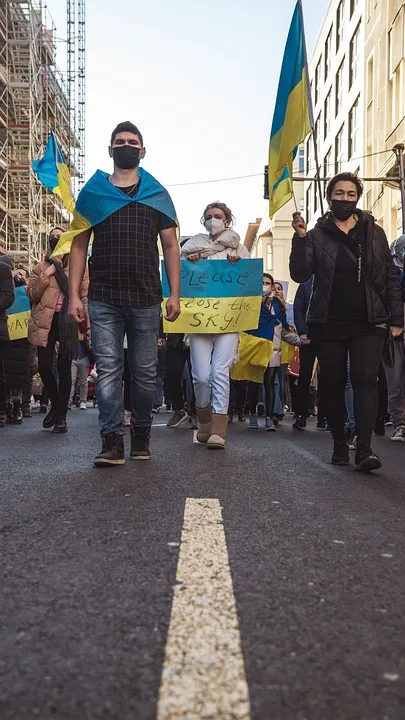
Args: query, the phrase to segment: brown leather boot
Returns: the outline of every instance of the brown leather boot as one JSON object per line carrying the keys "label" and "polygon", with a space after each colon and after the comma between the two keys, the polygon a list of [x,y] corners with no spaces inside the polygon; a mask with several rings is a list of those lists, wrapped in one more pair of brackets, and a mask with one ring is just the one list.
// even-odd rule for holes
{"label": "brown leather boot", "polygon": [[212,416],[211,431],[211,435],[207,442],[207,447],[211,449],[223,449],[225,445],[225,441],[228,422],[228,414],[223,414],[213,413]]}
{"label": "brown leather boot", "polygon": [[197,421],[198,421],[197,438],[198,442],[206,444],[211,434],[211,421],[212,413],[211,404],[203,408],[196,407]]}

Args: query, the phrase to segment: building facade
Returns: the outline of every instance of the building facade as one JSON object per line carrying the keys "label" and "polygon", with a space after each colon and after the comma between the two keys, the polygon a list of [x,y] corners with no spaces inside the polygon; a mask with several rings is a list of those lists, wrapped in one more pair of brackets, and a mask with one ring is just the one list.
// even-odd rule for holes
{"label": "building facade", "polygon": [[[325,179],[330,178],[339,172],[347,170],[358,173],[360,177],[364,175],[364,118],[365,108],[364,75],[365,0],[331,0],[328,7],[309,65],[311,91],[314,108],[315,136],[317,145],[320,176]],[[304,213],[310,227],[314,225],[321,212],[321,205],[316,183],[313,181],[305,183],[305,198]],[[316,171],[313,137],[309,136],[305,144],[305,169],[307,177],[315,177]],[[322,184],[323,206],[326,211],[326,203],[324,199],[326,180]]]}
{"label": "building facade", "polygon": [[[401,0],[367,0],[365,16],[365,101],[366,109],[364,147],[366,177],[384,178],[388,175],[399,176],[392,149],[396,144],[405,143],[405,2]],[[366,207],[372,211],[377,221],[385,230],[390,243],[405,231],[402,227],[401,196],[398,184],[388,185],[382,182],[366,182]]]}

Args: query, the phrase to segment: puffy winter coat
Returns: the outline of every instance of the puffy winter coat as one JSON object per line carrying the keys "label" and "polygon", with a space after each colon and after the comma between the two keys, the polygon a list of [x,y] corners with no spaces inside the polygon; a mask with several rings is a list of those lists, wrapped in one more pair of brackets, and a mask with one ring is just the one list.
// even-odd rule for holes
{"label": "puffy winter coat", "polygon": [[[49,262],[42,262],[35,266],[30,276],[27,289],[27,294],[32,304],[32,308],[31,317],[29,323],[28,335],[30,343],[38,347],[46,347],[48,341],[48,337],[59,296],[61,291],[54,275],[46,276],[45,272],[49,266]],[[80,296],[87,315],[87,298],[89,282],[87,267],[80,290]],[[69,275],[67,269],[65,274]]]}
{"label": "puffy winter coat", "polygon": [[[310,230],[304,238],[300,238],[296,233],[293,238],[290,259],[290,274],[293,280],[300,283],[307,281],[314,275],[315,281],[307,319],[308,323],[321,324],[327,320],[333,283],[336,260],[340,246],[340,240],[329,228],[327,222],[328,215],[324,215],[317,223],[314,229]],[[404,313],[400,286],[385,234],[382,228],[375,224],[373,216],[364,212],[366,240],[366,257],[364,270],[368,321],[373,324],[388,323],[393,326],[404,327]]]}
{"label": "puffy winter coat", "polygon": [[13,304],[15,296],[14,285],[11,269],[7,264],[0,262],[0,343],[9,340],[9,335],[8,331],[6,310]]}

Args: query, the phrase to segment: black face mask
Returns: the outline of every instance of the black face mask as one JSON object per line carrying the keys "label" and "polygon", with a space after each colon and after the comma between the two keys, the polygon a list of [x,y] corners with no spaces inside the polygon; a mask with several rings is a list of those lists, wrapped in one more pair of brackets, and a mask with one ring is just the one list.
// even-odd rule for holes
{"label": "black face mask", "polygon": [[334,216],[337,220],[344,221],[350,218],[354,213],[356,209],[357,205],[357,201],[351,201],[332,199],[331,204],[331,210]]}
{"label": "black face mask", "polygon": [[138,166],[140,162],[140,148],[128,145],[120,146],[112,148],[113,158],[114,162],[117,167],[121,169],[132,169]]}

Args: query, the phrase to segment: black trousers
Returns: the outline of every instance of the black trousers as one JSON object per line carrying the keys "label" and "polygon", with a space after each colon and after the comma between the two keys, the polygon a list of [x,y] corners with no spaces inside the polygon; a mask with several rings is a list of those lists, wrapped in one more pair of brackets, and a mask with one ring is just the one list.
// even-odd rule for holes
{"label": "black trousers", "polygon": [[[173,411],[184,410],[185,403],[183,374],[186,362],[191,374],[190,352],[187,347],[185,350],[182,339],[176,346],[168,346],[166,349],[166,377],[165,381],[167,389],[167,393],[171,403]],[[193,392],[192,407],[187,409],[191,414],[195,414],[195,400]]]}
{"label": "black trousers", "polygon": [[230,391],[229,412],[243,412],[245,408],[246,401],[247,395],[247,381],[241,380],[231,380],[230,385]]}
{"label": "black trousers", "polygon": [[265,404],[266,417],[271,417],[274,409],[275,392],[274,387],[278,368],[276,367],[272,368],[268,367],[265,372],[263,382],[263,386],[262,384],[249,381],[248,384],[248,393],[249,413],[253,414],[256,413],[256,409],[259,398],[259,393],[264,385]]}
{"label": "black trousers", "polygon": [[345,419],[345,386],[347,378],[347,358],[348,352],[350,357],[350,372],[354,395],[354,412],[358,442],[358,446],[369,447],[377,415],[379,398],[378,387],[378,377],[384,343],[384,337],[379,335],[373,335],[339,340],[321,340],[317,342],[318,354],[322,375],[322,391],[326,412],[326,418],[331,429],[334,439],[339,441],[344,439]]}
{"label": "black trousers", "polygon": [[4,351],[4,343],[0,342],[0,411],[4,412],[6,410],[7,402],[7,394],[5,374],[4,357],[3,353]]}
{"label": "black trousers", "polygon": [[71,387],[71,357],[64,358],[59,353],[57,363],[59,385],[57,384],[53,369],[53,362],[55,345],[58,340],[58,320],[57,313],[55,313],[52,322],[48,338],[48,342],[46,347],[38,347],[38,370],[53,407],[62,414],[66,414],[67,410]]}

